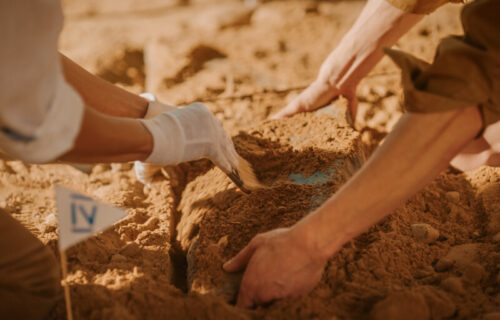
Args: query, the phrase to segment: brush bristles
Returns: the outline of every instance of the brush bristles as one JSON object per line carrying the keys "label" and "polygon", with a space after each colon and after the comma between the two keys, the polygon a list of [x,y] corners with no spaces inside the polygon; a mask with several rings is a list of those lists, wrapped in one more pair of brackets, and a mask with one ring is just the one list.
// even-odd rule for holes
{"label": "brush bristles", "polygon": [[262,188],[263,186],[259,181],[255,174],[251,164],[240,156],[238,156],[238,161],[239,169],[238,167],[239,174],[243,183],[245,187],[251,190],[253,189]]}

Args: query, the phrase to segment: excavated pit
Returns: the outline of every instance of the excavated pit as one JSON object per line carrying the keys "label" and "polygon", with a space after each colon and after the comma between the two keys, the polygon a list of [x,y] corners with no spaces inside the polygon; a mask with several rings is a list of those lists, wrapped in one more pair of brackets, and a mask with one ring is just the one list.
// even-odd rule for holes
{"label": "excavated pit", "polygon": [[239,251],[255,234],[276,228],[289,226],[318,207],[334,193],[361,165],[366,159],[360,135],[349,126],[345,116],[347,109],[345,103],[340,106],[333,106],[319,113],[303,114],[290,118],[263,122],[250,130],[242,131],[233,138],[238,153],[252,164],[257,175],[265,187],[253,191],[247,195],[242,192],[218,169],[214,168],[200,175],[186,185],[179,203],[178,211],[181,215],[177,228],[177,239],[182,248],[187,254],[187,287],[190,292],[209,293],[224,297],[227,302],[234,301],[239,285],[240,275],[225,273],[221,267],[224,262]]}

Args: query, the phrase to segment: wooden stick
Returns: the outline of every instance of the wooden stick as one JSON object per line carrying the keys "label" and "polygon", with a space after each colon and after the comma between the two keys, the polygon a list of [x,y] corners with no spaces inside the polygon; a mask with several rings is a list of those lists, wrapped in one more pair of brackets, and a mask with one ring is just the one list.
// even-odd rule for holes
{"label": "wooden stick", "polygon": [[64,293],[66,305],[67,319],[69,320],[73,320],[71,302],[70,292],[69,287],[66,281],[67,275],[67,258],[65,252],[61,250],[60,252],[62,271],[63,281]]}

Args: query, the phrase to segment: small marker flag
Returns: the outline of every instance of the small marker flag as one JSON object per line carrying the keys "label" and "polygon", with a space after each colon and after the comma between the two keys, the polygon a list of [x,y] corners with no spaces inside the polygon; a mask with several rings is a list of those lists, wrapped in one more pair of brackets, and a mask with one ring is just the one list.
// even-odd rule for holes
{"label": "small marker flag", "polygon": [[71,246],[109,227],[127,215],[126,211],[104,204],[89,197],[78,193],[56,184],[55,189],[59,223],[59,247],[62,252]]}

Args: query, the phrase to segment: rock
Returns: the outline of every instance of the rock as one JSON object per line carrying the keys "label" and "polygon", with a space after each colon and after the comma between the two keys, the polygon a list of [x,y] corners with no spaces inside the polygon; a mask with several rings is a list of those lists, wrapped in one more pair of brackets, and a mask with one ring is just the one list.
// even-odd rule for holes
{"label": "rock", "polygon": [[500,320],[500,312],[491,312],[493,313],[488,313],[483,315],[482,320]]}
{"label": "rock", "polygon": [[484,267],[477,263],[471,263],[463,268],[463,279],[469,283],[474,284],[478,283],[482,280],[486,273]]}
{"label": "rock", "polygon": [[446,192],[445,196],[447,200],[454,203],[458,203],[460,199],[460,193],[456,191],[448,191],[450,192]]}
{"label": "rock", "polygon": [[111,257],[111,261],[114,262],[123,262],[127,260],[128,259],[124,256],[120,254],[115,254]]}
{"label": "rock", "polygon": [[56,230],[58,223],[58,221],[56,216],[54,213],[50,213],[52,214],[47,215],[44,220],[41,229],[41,231],[44,233],[52,232]]}
{"label": "rock", "polygon": [[453,261],[458,268],[462,269],[468,265],[473,262],[477,262],[479,259],[479,244],[475,243],[470,243],[468,244],[458,245],[451,248],[445,258]]}
{"label": "rock", "polygon": [[415,224],[411,225],[411,228],[413,235],[418,241],[426,243],[432,243],[436,241],[439,237],[439,231],[430,226],[430,225],[422,223],[418,223],[420,224]]}
{"label": "rock", "polygon": [[448,270],[451,269],[454,264],[454,261],[448,258],[444,257],[439,260],[438,261],[435,266],[435,270],[439,272],[443,272]]}
{"label": "rock", "polygon": [[50,213],[52,214],[47,215],[44,220],[44,224],[51,225],[57,225],[58,221],[58,220],[55,214],[54,213]]}
{"label": "rock", "polygon": [[141,249],[137,243],[133,242],[131,242],[123,248],[120,252],[122,254],[129,257],[135,257],[140,255],[141,253]]}
{"label": "rock", "polygon": [[402,319],[411,320],[421,320],[430,319],[430,311],[423,295],[419,293],[411,292],[397,292],[391,294],[383,300],[376,304],[371,311],[371,319],[376,320],[398,320]]}
{"label": "rock", "polygon": [[451,277],[444,279],[441,283],[441,287],[447,291],[458,295],[463,295],[466,293],[462,282],[460,278],[456,277]]}

